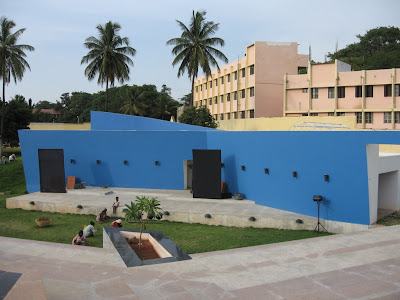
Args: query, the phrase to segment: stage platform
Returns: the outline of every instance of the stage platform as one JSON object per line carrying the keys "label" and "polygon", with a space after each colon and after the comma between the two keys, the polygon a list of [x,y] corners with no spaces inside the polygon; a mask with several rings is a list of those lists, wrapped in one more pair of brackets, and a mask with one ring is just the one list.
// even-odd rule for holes
{"label": "stage platform", "polygon": [[[89,186],[84,189],[67,190],[67,193],[45,193],[37,192],[7,199],[6,205],[8,209],[19,208],[26,210],[37,210],[54,212],[95,215],[99,214],[106,207],[110,216],[123,218],[125,205],[135,200],[137,196],[156,197],[161,203],[162,211],[170,214],[164,214],[163,219],[171,221],[240,227],[272,228],[302,230],[313,230],[318,222],[316,218],[304,215],[255,204],[255,202],[250,200],[220,199],[211,199],[193,198],[189,190],[165,190],[122,188],[111,187],[107,188]],[[350,232],[368,229],[369,225],[364,225],[330,221],[322,220],[321,222],[329,232],[339,233]],[[116,196],[118,196],[121,204],[116,213],[112,215],[112,205]],[[205,214],[210,214],[212,218],[206,218]],[[249,221],[250,217],[254,217],[256,221]],[[83,208],[78,208],[79,204]]]}

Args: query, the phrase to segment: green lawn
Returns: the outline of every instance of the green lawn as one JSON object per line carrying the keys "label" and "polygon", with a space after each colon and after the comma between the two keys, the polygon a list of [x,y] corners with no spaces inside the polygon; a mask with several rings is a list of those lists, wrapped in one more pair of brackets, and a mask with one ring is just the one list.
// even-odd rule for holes
{"label": "green lawn", "polygon": [[[13,195],[0,195],[0,236],[46,241],[70,244],[76,233],[91,221],[95,221],[95,216],[52,213],[14,209],[10,210],[6,209],[6,198],[24,194],[26,190],[21,158],[19,156],[17,162],[4,165],[0,165],[0,192],[11,191]],[[186,253],[197,253],[229,249],[295,240],[327,235],[327,233],[317,233],[313,231],[300,231],[269,229],[214,226],[163,221],[150,221],[147,226],[147,230],[156,230],[161,231],[183,249]],[[102,234],[100,225],[96,222],[96,228],[100,230],[95,237],[89,239],[90,246],[102,247]],[[51,225],[43,228],[37,226],[34,220],[43,215],[49,216],[52,220]],[[139,224],[123,222],[123,227],[139,229]]]}

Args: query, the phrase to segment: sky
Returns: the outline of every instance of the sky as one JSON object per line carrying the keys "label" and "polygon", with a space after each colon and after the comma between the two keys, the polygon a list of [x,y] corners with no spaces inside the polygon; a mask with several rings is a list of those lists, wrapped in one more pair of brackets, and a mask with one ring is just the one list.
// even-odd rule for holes
{"label": "sky", "polygon": [[171,88],[171,96],[177,100],[191,91],[191,82],[186,74],[178,78],[178,66],[173,67],[172,46],[166,46],[166,40],[180,36],[181,32],[176,20],[189,24],[193,10],[198,11],[205,10],[207,20],[221,23],[216,36],[225,40],[225,46],[220,49],[231,62],[243,57],[247,47],[257,41],[298,42],[299,54],[308,54],[310,45],[313,61],[323,62],[327,53],[334,52],[337,43],[339,49],[358,41],[356,34],[365,34],[368,30],[382,26],[391,26],[400,27],[400,0],[338,0],[334,1],[318,0],[287,0],[283,1],[257,0],[205,0],[201,1],[183,0],[149,0],[145,1],[123,0],[108,1],[104,0],[0,0],[0,15],[16,22],[16,29],[27,28],[19,40],[19,44],[27,44],[35,47],[35,52],[27,52],[27,60],[32,70],[25,72],[23,80],[16,85],[12,81],[6,88],[6,101],[18,94],[22,95],[27,99],[31,98],[34,103],[44,100],[56,102],[64,92],[81,92],[94,93],[105,90],[105,86],[97,85],[97,80],[89,81],[84,74],[85,65],[79,64],[88,51],[83,45],[86,37],[98,35],[96,26],[111,21],[121,24],[120,36],[129,38],[130,44],[137,52],[133,58],[134,64],[130,74],[130,80],[124,83],[130,85],[155,84],[159,91],[164,83]]}

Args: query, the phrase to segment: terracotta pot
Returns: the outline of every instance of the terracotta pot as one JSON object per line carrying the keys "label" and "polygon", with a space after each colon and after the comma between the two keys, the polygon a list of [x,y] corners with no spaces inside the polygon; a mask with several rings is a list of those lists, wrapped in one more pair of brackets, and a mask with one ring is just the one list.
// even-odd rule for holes
{"label": "terracotta pot", "polygon": [[37,225],[38,226],[40,227],[44,227],[49,225],[51,221],[51,219],[43,221],[39,221],[38,219],[35,219],[35,221]]}

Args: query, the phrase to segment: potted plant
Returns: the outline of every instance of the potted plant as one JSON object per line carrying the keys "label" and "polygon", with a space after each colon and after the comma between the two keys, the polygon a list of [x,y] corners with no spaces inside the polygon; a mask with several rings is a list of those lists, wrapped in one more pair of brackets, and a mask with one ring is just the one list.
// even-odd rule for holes
{"label": "potted plant", "polygon": [[35,219],[36,224],[41,227],[48,226],[50,224],[51,220],[49,217],[45,216],[42,216],[37,219]]}
{"label": "potted plant", "polygon": [[[144,229],[145,231],[145,226],[147,219],[152,220],[155,216],[159,221],[162,217],[162,213],[159,211],[161,210],[160,206],[160,202],[154,197],[150,199],[144,196],[141,197],[137,196],[134,204],[132,201],[130,205],[126,204],[127,209],[125,211],[125,217],[127,221],[134,220],[138,221],[140,224],[140,228],[139,241],[138,245],[140,251],[142,244],[142,233]],[[144,214],[146,214],[146,218],[142,218]]]}

